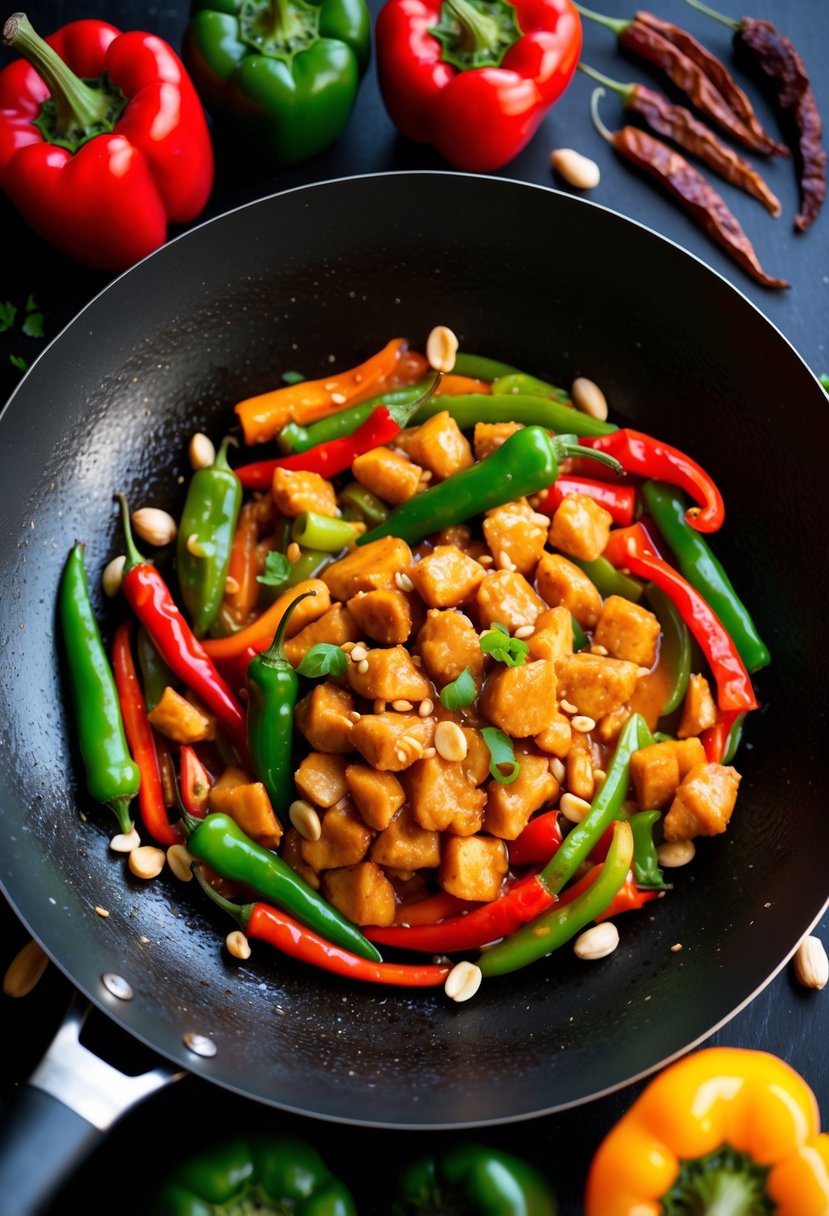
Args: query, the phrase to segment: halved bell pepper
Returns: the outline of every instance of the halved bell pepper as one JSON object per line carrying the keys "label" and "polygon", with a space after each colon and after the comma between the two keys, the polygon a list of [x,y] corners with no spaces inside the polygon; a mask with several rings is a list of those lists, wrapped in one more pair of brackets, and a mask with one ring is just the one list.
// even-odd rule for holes
{"label": "halved bell pepper", "polygon": [[464,1142],[440,1154],[423,1157],[403,1171],[392,1216],[433,1216],[438,1213],[455,1216],[556,1216],[557,1206],[552,1187],[543,1174],[528,1162],[511,1154],[480,1144]]}
{"label": "halved bell pepper", "polygon": [[204,103],[211,112],[226,117],[247,134],[279,164],[298,163],[322,151],[339,137],[349,118],[370,56],[371,18],[364,0],[195,0],[192,18],[184,34],[183,56]]}

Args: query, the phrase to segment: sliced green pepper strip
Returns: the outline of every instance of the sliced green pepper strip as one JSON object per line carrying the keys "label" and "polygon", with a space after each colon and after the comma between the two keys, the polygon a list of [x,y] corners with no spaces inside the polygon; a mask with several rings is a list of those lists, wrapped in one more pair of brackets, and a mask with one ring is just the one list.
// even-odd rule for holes
{"label": "sliced green pepper strip", "polygon": [[376,407],[382,405],[394,411],[394,407],[412,405],[428,388],[430,381],[424,380],[415,385],[390,391],[376,396],[303,427],[296,423],[289,423],[281,429],[277,437],[278,446],[286,454],[303,453],[323,443],[349,436],[370,417]]}
{"label": "sliced green pepper strip", "polygon": [[313,512],[303,512],[295,518],[291,531],[292,539],[304,547],[330,553],[339,551],[354,542],[356,534],[355,527],[346,520]]}
{"label": "sliced green pepper strip", "polygon": [[142,676],[142,684],[147,710],[152,711],[161,699],[167,686],[177,688],[179,682],[159,653],[144,627],[140,625],[136,634],[136,649]]}
{"label": "sliced green pepper strip", "polygon": [[[411,421],[414,426],[446,409],[462,431],[472,429],[477,422],[493,423],[508,422],[543,426],[552,431],[583,436],[599,436],[616,431],[618,427],[590,416],[549,398],[523,394],[503,396],[480,394],[465,394],[454,396],[442,396],[430,399],[415,414]],[[590,449],[584,448],[577,454],[583,457]]]}
{"label": "sliced green pepper strip", "polygon": [[606,910],[626,879],[633,860],[633,835],[628,822],[618,822],[610,846],[597,878],[584,892],[567,904],[556,905],[501,942],[483,952],[477,963],[485,977],[501,975],[516,971],[551,953],[568,941]]}
{"label": "sliced green pepper strip", "polygon": [[492,384],[492,393],[497,396],[508,395],[521,395],[538,396],[551,399],[564,404],[569,404],[571,399],[568,393],[564,390],[547,382],[525,373],[518,372],[505,375],[497,378]]}
{"label": "sliced green pepper strip", "polygon": [[340,492],[339,497],[341,504],[350,505],[358,512],[358,517],[368,524],[376,525],[382,523],[388,516],[391,509],[376,495],[357,482],[351,482]]}
{"label": "sliced green pepper strip", "polygon": [[673,553],[684,577],[707,601],[732,639],[750,673],[769,665],[770,653],[760,637],[748,611],[738,596],[722,566],[703,536],[689,525],[685,517],[687,502],[682,494],[666,484],[648,480],[639,488],[643,500],[660,533]]}
{"label": "sliced green pepper strip", "polygon": [[190,616],[194,634],[199,638],[203,638],[215,620],[223,596],[237,522],[243,495],[239,479],[230,468],[227,458],[228,445],[237,441],[226,436],[212,465],[197,470],[191,478],[178,530],[177,551],[177,575],[182,598]]}
{"label": "sliced green pepper strip", "polygon": [[572,556],[567,557],[587,574],[603,598],[616,595],[636,603],[640,603],[646,586],[643,581],[626,574],[612,565],[607,559],[601,556],[592,561],[588,561]]}
{"label": "sliced green pepper strip", "polygon": [[331,942],[372,961],[382,961],[381,955],[356,927],[314,890],[277,854],[253,841],[229,816],[223,813],[210,813],[200,820],[183,812],[182,821],[188,834],[187,847],[194,857],[204,862],[222,877],[242,884],[292,915]]}
{"label": "sliced green pepper strip", "polygon": [[655,825],[662,817],[658,810],[638,812],[632,815],[629,820],[633,836],[634,857],[633,868],[636,885],[640,888],[662,890],[669,889],[669,884],[665,883],[659,864],[653,834]]}
{"label": "sliced green pepper strip", "polygon": [[286,589],[294,586],[303,581],[317,577],[321,570],[331,563],[335,555],[331,552],[314,549],[304,549],[296,562],[292,563],[291,568],[284,582],[279,589],[280,593]]}
{"label": "sliced green pepper strip", "polygon": [[585,818],[570,831],[546,867],[541,871],[540,878],[552,894],[558,894],[585,860],[614,819],[618,818],[629,788],[631,755],[652,742],[652,736],[642,716],[634,713],[623,726],[604,781]]}
{"label": "sliced green pepper strip", "polygon": [[655,583],[648,583],[646,589],[646,598],[658,620],[662,631],[660,645],[659,663],[672,673],[672,681],[669,694],[659,717],[666,717],[677,709],[684,700],[690,678],[693,655],[691,634],[673,602]]}
{"label": "sliced green pepper strip", "polygon": [[741,742],[746,718],[746,714],[740,714],[734,721],[730,730],[722,758],[720,763],[724,765],[730,764],[734,758]]}
{"label": "sliced green pepper strip", "polygon": [[417,1159],[405,1169],[401,1176],[391,1216],[432,1216],[439,1213],[448,1216],[556,1216],[557,1206],[551,1185],[540,1171],[523,1159],[483,1144],[462,1143],[439,1154]]}
{"label": "sliced green pepper strip", "polygon": [[574,652],[582,651],[588,644],[588,638],[584,631],[575,617],[571,615],[571,622],[573,637],[573,648]]}
{"label": "sliced green pepper strip", "polygon": [[452,371],[456,374],[486,381],[493,381],[498,378],[506,375],[519,374],[519,370],[511,365],[483,356],[459,351],[456,355],[455,361]]}
{"label": "sliced green pepper strip", "polygon": [[[384,522],[358,538],[357,544],[361,545],[388,535],[416,544],[432,533],[462,523],[473,516],[523,496],[528,496],[553,483],[558,476],[560,460],[572,455],[598,454],[577,444],[573,435],[552,436],[543,426],[528,426],[509,436],[504,443],[483,460],[449,477],[444,481],[396,507]],[[480,401],[492,400],[482,395]]]}

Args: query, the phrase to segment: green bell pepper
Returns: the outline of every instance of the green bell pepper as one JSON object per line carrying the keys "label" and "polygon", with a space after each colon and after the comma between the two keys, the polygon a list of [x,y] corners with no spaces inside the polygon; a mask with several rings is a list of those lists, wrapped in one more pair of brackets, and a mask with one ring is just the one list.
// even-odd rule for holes
{"label": "green bell pepper", "polygon": [[543,1174],[528,1162],[511,1154],[480,1144],[464,1142],[438,1155],[426,1156],[412,1163],[402,1174],[395,1203],[392,1209],[393,1216],[525,1216],[556,1216],[557,1206],[552,1187]]}
{"label": "green bell pepper", "polygon": [[372,21],[364,0],[195,0],[183,43],[183,59],[207,109],[234,122],[279,164],[297,163],[319,153],[337,139],[348,121],[369,59]]}
{"label": "green bell pepper", "polygon": [[154,1211],[158,1216],[259,1216],[356,1216],[356,1206],[347,1188],[333,1176],[317,1151],[307,1142],[288,1134],[273,1137],[235,1138],[209,1151],[190,1158],[176,1168],[163,1183]]}

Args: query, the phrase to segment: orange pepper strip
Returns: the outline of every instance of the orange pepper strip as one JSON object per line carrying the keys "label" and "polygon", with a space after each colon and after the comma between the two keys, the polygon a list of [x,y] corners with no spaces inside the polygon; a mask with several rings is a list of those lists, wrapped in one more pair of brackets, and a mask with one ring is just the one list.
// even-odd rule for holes
{"label": "orange pepper strip", "polygon": [[236,628],[244,626],[257,608],[259,592],[259,585],[256,580],[256,546],[258,538],[258,503],[251,501],[242,506],[234,537],[228,571],[228,581],[232,581],[233,590],[226,590],[220,609],[220,616]]}
{"label": "orange pepper strip", "polygon": [[770,1170],[765,1186],[779,1216],[824,1216],[829,1209],[829,1136],[819,1133],[819,1112],[813,1091],[792,1068],[770,1053],[736,1048],[708,1048],[686,1057],[657,1075],[598,1147],[588,1174],[584,1216],[662,1216],[663,1202],[680,1173],[680,1161],[693,1162],[727,1145]]}
{"label": "orange pepper strip", "polygon": [[376,394],[381,386],[392,377],[401,355],[406,349],[406,339],[398,338],[389,342],[383,349],[355,368],[323,378],[285,386],[241,401],[234,408],[242,424],[245,442],[249,444],[265,442],[273,437],[281,427],[292,421],[305,425],[367,399]]}
{"label": "orange pepper strip", "polygon": [[450,373],[444,375],[435,392],[434,396],[451,395],[449,396],[470,394],[485,395],[491,394],[491,383],[479,379]]}
{"label": "orange pepper strip", "polygon": [[330,605],[330,594],[327,586],[320,578],[301,581],[281,595],[268,609],[246,628],[229,637],[217,639],[208,639],[203,642],[204,649],[214,662],[222,662],[238,657],[250,647],[259,652],[269,645],[288,606],[302,594],[309,591],[315,592],[317,597],[304,600],[294,613],[287,631],[289,637],[323,614]]}

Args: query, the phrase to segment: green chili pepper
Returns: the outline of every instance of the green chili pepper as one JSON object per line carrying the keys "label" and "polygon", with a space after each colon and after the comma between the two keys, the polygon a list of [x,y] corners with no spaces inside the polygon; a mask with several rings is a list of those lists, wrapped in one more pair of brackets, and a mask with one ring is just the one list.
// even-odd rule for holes
{"label": "green chili pepper", "polygon": [[[420,407],[412,419],[412,424],[418,424],[445,410],[454,418],[461,430],[470,430],[478,423],[517,422],[528,426],[539,425],[553,431],[581,436],[597,436],[613,432],[618,429],[615,425],[596,419],[571,407],[548,398],[523,394],[498,396],[485,394],[469,394],[433,398]],[[583,457],[591,450],[583,447],[578,454]]]}
{"label": "green chili pepper", "polygon": [[272,1137],[234,1138],[181,1163],[164,1179],[153,1211],[159,1216],[242,1216],[247,1213],[263,1216],[322,1216],[356,1216],[356,1205],[344,1184],[333,1176],[316,1150],[304,1140],[285,1134]]}
{"label": "green chili pepper", "polygon": [[355,527],[346,520],[313,512],[303,512],[295,518],[291,533],[292,539],[302,546],[331,553],[336,552],[353,543],[356,535]]}
{"label": "green chili pepper", "polygon": [[320,444],[349,436],[363,424],[378,406],[385,406],[401,428],[407,425],[409,415],[400,411],[417,402],[435,381],[427,380],[416,384],[377,395],[359,404],[339,411],[304,427],[296,423],[288,423],[280,431],[277,437],[278,447],[287,454],[303,453]]}
{"label": "green chili pepper", "polygon": [[[498,448],[483,460],[449,477],[444,481],[396,507],[384,522],[357,539],[358,546],[391,534],[411,544],[416,544],[430,534],[466,521],[472,516],[548,487],[558,476],[560,461],[568,456],[601,455],[605,464],[606,455],[578,445],[573,435],[552,436],[541,426],[532,425],[514,433]],[[618,463],[611,457],[611,467],[619,469]],[[481,401],[491,400],[483,395]]]}
{"label": "green chili pepper", "polygon": [[375,525],[381,523],[388,517],[389,507],[376,495],[357,482],[351,482],[340,491],[339,498],[341,504],[350,505],[356,510],[358,518],[369,524]]}
{"label": "green chili pepper", "polygon": [[740,714],[734,721],[728,736],[722,758],[720,764],[727,765],[731,763],[739,747],[742,737],[746,716],[745,714]]}
{"label": "green chili pepper", "polygon": [[191,479],[179,526],[177,548],[177,572],[182,598],[190,615],[193,631],[198,638],[204,637],[215,619],[223,596],[235,531],[242,500],[242,486],[227,462],[227,446],[236,441],[227,436],[222,443],[214,462],[211,466],[197,470]]}
{"label": "green chili pepper", "polygon": [[585,648],[588,644],[588,640],[587,636],[577,620],[571,614],[571,622],[573,638],[573,651],[577,652]]}
{"label": "green chili pepper", "polygon": [[210,813],[200,820],[182,811],[182,822],[188,834],[187,847],[194,857],[204,862],[222,877],[243,884],[259,895],[284,910],[331,942],[372,961],[382,961],[378,950],[365,939],[359,929],[315,891],[277,854],[253,841],[229,816],[223,813]]}
{"label": "green chili pepper", "polygon": [[674,712],[682,704],[689,684],[692,662],[692,648],[690,632],[670,597],[653,583],[648,583],[646,589],[646,598],[659,622],[662,631],[660,645],[659,665],[664,667],[671,675],[670,690],[659,717],[665,717]]}
{"label": "green chili pepper", "polygon": [[500,377],[518,373],[520,370],[510,365],[488,357],[460,351],[456,354],[453,370],[454,374],[487,381],[492,381]]}
{"label": "green chili pepper", "polygon": [[633,863],[634,877],[637,887],[660,890],[669,889],[669,884],[665,883],[659,864],[653,834],[654,826],[661,818],[661,812],[653,810],[639,812],[632,815],[629,820],[633,836],[634,859]]}
{"label": "green chili pepper", "polygon": [[440,1213],[450,1216],[556,1216],[557,1207],[552,1187],[543,1174],[528,1162],[511,1154],[481,1144],[463,1143],[449,1148],[444,1153],[417,1159],[402,1172],[391,1216],[429,1216]]}
{"label": "green chili pepper", "polygon": [[553,894],[558,894],[585,860],[614,819],[618,818],[629,788],[630,774],[630,760],[633,753],[653,741],[644,719],[638,714],[633,714],[625,724],[621,732],[604,781],[585,818],[570,831],[539,877]]}
{"label": "green chili pepper", "polygon": [[636,603],[640,602],[644,593],[645,585],[643,581],[625,574],[601,555],[593,561],[587,561],[568,554],[568,559],[584,571],[592,581],[603,598],[613,595],[617,595]]}
{"label": "green chili pepper", "polygon": [[510,395],[537,396],[550,399],[565,404],[570,403],[570,396],[566,391],[547,382],[525,373],[518,372],[505,375],[497,378],[492,384],[492,393],[497,396]]}
{"label": "green chili pepper", "polygon": [[283,644],[288,623],[297,605],[305,598],[316,595],[315,591],[308,591],[296,597],[283,614],[270,647],[250,660],[246,674],[248,697],[247,716],[247,732],[250,757],[256,775],[264,784],[275,813],[283,822],[295,793],[292,759],[294,712],[299,686],[299,679],[294,668],[284,655]]}
{"label": "green chili pepper", "polygon": [[556,905],[501,942],[483,952],[477,964],[485,977],[506,974],[519,969],[551,953],[571,939],[606,909],[625,881],[633,859],[633,838],[630,826],[627,822],[621,822],[614,833],[610,847],[596,879],[584,892],[567,904]]}
{"label": "green chili pepper", "polygon": [[129,811],[130,803],[139,791],[140,774],[128,748],[114,678],[90,599],[84,561],[84,545],[77,542],[70,552],[60,582],[58,608],[79,745],[85,768],[88,792],[97,801],[110,807],[116,817],[122,833],[129,833],[133,826]]}
{"label": "green chili pepper", "polygon": [[769,665],[771,655],[758,633],[749,612],[739,598],[721,564],[702,535],[689,525],[685,517],[687,506],[685,498],[674,488],[660,482],[646,481],[640,491],[647,509],[677,560],[681,572],[686,579],[707,601],[732,639],[750,673]]}
{"label": "green chili pepper", "polygon": [[142,684],[147,710],[152,711],[161,699],[167,686],[176,688],[179,682],[159,653],[144,627],[140,626],[136,633],[136,649],[142,676]]}

